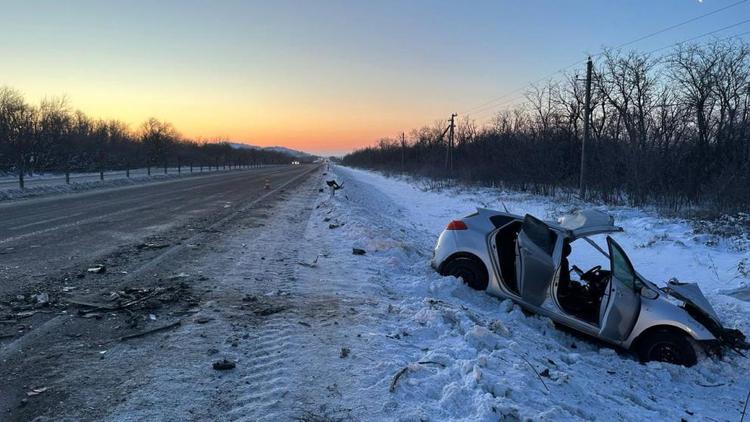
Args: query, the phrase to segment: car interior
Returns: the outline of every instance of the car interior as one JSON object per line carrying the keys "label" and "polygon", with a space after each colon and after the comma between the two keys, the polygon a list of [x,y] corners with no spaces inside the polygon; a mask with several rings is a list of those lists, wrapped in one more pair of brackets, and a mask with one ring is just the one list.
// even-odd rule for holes
{"label": "car interior", "polygon": [[584,271],[574,265],[570,266],[568,258],[572,250],[570,243],[566,240],[563,246],[559,282],[557,290],[557,300],[564,311],[573,316],[595,325],[599,325],[599,318],[601,302],[611,275],[611,271],[603,269],[598,265]]}
{"label": "car interior", "polygon": [[505,285],[509,289],[515,294],[519,294],[519,289],[516,270],[516,246],[518,234],[521,230],[524,222],[517,220],[506,225],[499,230],[496,236],[496,244],[498,251],[499,265],[502,278]]}

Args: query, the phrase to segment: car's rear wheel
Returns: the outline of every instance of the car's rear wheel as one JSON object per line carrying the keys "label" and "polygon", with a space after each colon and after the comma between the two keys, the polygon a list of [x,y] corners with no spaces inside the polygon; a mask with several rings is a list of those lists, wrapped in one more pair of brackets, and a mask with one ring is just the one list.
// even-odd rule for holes
{"label": "car's rear wheel", "polygon": [[443,274],[460,278],[470,287],[477,290],[486,290],[488,283],[488,274],[484,264],[475,258],[467,257],[457,257],[452,259],[445,265]]}
{"label": "car's rear wheel", "polygon": [[665,362],[689,367],[697,363],[698,355],[690,338],[684,333],[678,330],[668,329],[656,329],[638,341],[636,351],[639,357],[642,362],[653,361]]}

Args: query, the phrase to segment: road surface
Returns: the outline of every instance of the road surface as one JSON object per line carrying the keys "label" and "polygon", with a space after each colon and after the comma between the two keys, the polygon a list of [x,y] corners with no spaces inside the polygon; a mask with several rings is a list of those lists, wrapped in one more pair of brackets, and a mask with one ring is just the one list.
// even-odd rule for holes
{"label": "road surface", "polygon": [[0,296],[27,294],[67,277],[75,277],[105,256],[127,245],[137,245],[148,239],[179,228],[178,237],[187,237],[195,230],[235,211],[247,203],[266,193],[265,185],[276,187],[310,170],[310,166],[285,166],[261,168],[178,179],[121,188],[101,190],[0,204]]}
{"label": "road surface", "polygon": [[[147,168],[130,169],[129,176],[132,179],[159,178],[165,175],[171,176],[195,174],[196,175],[220,172],[233,172],[236,170],[228,169],[221,167],[217,170],[214,166],[209,169],[207,166],[194,166],[192,173],[189,166],[175,167],[168,167],[167,172],[164,172],[164,167],[151,167],[151,174],[149,175]],[[24,184],[27,189],[31,188],[61,186],[66,186],[66,179],[64,174],[49,174],[43,173],[30,176],[27,175],[24,179]],[[100,182],[100,172],[89,172],[87,173],[70,173],[70,184],[91,183]],[[8,175],[4,176],[0,176],[0,191],[7,190],[15,190],[19,188],[19,181],[17,175]],[[104,172],[104,182],[128,178],[128,173],[124,170],[109,170]]]}

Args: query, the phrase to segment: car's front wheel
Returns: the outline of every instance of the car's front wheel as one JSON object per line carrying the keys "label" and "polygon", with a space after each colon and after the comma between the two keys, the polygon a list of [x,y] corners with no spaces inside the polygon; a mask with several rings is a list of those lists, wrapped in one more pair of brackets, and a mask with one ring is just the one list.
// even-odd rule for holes
{"label": "car's front wheel", "polygon": [[488,275],[485,267],[477,258],[463,257],[458,257],[450,260],[445,266],[443,273],[445,275],[460,278],[470,287],[477,290],[486,290],[488,283]]}
{"label": "car's front wheel", "polygon": [[697,364],[698,355],[690,338],[684,333],[677,330],[667,329],[658,329],[649,333],[643,338],[639,340],[636,349],[638,356],[642,362],[655,361],[665,362],[688,367]]}

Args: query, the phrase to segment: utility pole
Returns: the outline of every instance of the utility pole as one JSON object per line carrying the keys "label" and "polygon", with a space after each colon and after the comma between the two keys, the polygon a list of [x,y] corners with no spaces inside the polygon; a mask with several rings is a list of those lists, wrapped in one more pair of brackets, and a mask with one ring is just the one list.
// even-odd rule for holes
{"label": "utility pole", "polygon": [[405,140],[405,135],[402,131],[401,140],[401,172],[403,173],[405,170],[405,151],[406,147]]}
{"label": "utility pole", "polygon": [[584,129],[581,150],[580,177],[579,186],[581,199],[585,199],[586,195],[586,181],[585,177],[586,173],[586,157],[585,153],[587,144],[589,140],[589,131],[591,107],[590,108],[591,98],[592,68],[593,68],[591,57],[589,57],[587,63],[587,71],[585,83],[586,83],[584,117]]}
{"label": "utility pole", "polygon": [[452,113],[450,120],[449,119],[450,124],[446,130],[449,136],[448,137],[446,153],[446,169],[448,170],[449,176],[452,175],[453,167],[453,153],[454,143],[455,121],[456,113]]}

